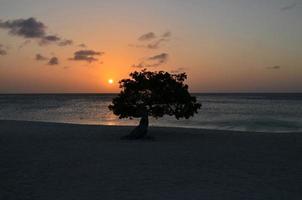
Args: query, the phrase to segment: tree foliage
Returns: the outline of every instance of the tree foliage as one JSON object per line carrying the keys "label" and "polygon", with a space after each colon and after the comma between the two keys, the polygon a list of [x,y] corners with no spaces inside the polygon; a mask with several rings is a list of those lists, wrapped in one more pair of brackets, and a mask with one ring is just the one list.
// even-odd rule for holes
{"label": "tree foliage", "polygon": [[109,108],[113,113],[121,118],[137,118],[147,114],[149,116],[157,118],[165,115],[174,116],[178,119],[181,118],[188,118],[194,115],[202,106],[197,102],[196,97],[191,96],[188,91],[188,85],[184,84],[184,82],[187,78],[186,73],[172,74],[162,71],[152,72],[145,69],[139,72],[136,71],[130,74],[130,79],[124,79],[119,82],[121,90],[120,94],[115,98],[113,100]]}

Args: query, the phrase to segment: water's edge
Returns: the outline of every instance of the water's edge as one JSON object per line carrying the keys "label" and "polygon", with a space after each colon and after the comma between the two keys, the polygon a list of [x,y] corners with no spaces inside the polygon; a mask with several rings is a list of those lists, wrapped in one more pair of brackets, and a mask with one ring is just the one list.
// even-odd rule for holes
{"label": "water's edge", "polygon": [[[239,93],[213,94],[194,94],[202,105],[202,109],[194,117],[187,120],[177,120],[172,117],[164,117],[157,120],[150,118],[150,125],[158,127],[176,127],[215,130],[246,131],[251,132],[278,132],[282,133],[297,132],[302,132],[302,93]],[[10,94],[8,95],[0,94],[0,120],[17,120],[54,122],[78,124],[110,125],[119,126],[133,126],[137,124],[138,120],[120,119],[108,110],[108,106],[117,94],[32,94],[18,95]]]}

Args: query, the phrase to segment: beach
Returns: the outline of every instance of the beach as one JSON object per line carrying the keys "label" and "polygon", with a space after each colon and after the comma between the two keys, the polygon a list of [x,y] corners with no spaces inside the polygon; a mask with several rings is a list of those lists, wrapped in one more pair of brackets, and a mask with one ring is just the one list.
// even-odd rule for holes
{"label": "beach", "polygon": [[177,128],[169,128],[151,127],[148,133],[156,139],[135,141],[120,140],[120,137],[130,132],[134,127],[119,126],[82,125],[17,121],[8,121],[2,120],[0,124],[0,200],[58,200],[135,199],[139,200],[168,199],[239,199],[275,199],[302,199],[302,133],[260,133]]}

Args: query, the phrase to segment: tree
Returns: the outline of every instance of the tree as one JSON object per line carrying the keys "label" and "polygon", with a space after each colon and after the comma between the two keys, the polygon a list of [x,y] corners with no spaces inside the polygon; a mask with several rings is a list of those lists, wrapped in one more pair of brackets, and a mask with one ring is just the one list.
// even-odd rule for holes
{"label": "tree", "polygon": [[147,135],[149,123],[148,117],[151,116],[155,118],[163,117],[164,115],[175,116],[176,119],[185,118],[187,119],[193,116],[201,108],[201,104],[197,103],[196,97],[191,96],[188,90],[188,85],[184,84],[184,82],[187,78],[186,73],[172,74],[162,71],[152,72],[145,69],[139,72],[136,71],[130,74],[131,79],[124,79],[119,82],[121,90],[120,94],[114,98],[111,105],[109,105],[109,109],[120,118],[141,118],[139,125],[128,135],[124,136],[123,139],[139,139],[143,138]]}

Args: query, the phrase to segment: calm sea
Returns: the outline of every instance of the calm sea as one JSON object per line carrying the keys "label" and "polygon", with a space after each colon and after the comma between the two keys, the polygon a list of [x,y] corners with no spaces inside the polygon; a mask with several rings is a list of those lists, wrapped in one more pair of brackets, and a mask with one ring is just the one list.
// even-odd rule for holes
{"label": "calm sea", "polygon": [[[188,127],[211,129],[251,131],[272,132],[295,132],[302,131],[302,93],[298,94],[261,94],[194,94],[198,97],[198,101],[202,103],[202,108],[195,117],[187,120],[177,120],[171,117],[166,117],[158,119],[151,119],[150,125],[155,126]],[[108,106],[115,95],[109,94],[47,94],[43,95],[0,95],[0,119],[54,122],[85,124],[120,125],[136,125],[139,121],[126,119],[120,120],[108,110]]]}

